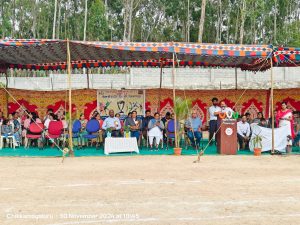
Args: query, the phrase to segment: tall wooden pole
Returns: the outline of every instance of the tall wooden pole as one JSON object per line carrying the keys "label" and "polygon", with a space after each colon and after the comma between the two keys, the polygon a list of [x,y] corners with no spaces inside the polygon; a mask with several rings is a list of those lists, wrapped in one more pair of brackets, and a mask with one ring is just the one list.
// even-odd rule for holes
{"label": "tall wooden pole", "polygon": [[[173,83],[173,98],[174,112],[175,112],[176,102],[176,98],[175,85],[176,81],[175,66],[175,53],[173,53],[173,65],[172,69]],[[174,130],[175,138],[175,147],[179,148],[177,133],[177,117],[176,113],[174,113],[174,126],[175,132]]]}
{"label": "tall wooden pole", "polygon": [[272,147],[271,152],[273,155],[275,151],[274,136],[274,119],[275,121],[274,114],[274,103],[273,86],[273,60],[271,56],[271,94],[270,92],[271,100],[271,109],[272,121],[271,119],[272,127]]}
{"label": "tall wooden pole", "polygon": [[[6,90],[5,102],[6,100],[6,117],[8,117],[9,111],[8,100],[9,102],[9,96]],[[5,87],[7,91],[8,88],[8,75],[6,70],[5,73],[6,82]]]}
{"label": "tall wooden pole", "polygon": [[239,89],[238,88],[238,81],[237,72],[237,68],[235,68],[235,90]]}
{"label": "tall wooden pole", "polygon": [[158,96],[158,110],[156,111],[160,112],[161,108],[161,96],[162,82],[163,65],[163,61],[161,59],[160,72],[160,82]]}
{"label": "tall wooden pole", "polygon": [[72,93],[71,76],[71,63],[70,46],[69,39],[67,39],[67,64],[68,80],[69,98],[69,131],[69,147],[70,155],[73,156],[74,154],[73,149],[72,132]]}

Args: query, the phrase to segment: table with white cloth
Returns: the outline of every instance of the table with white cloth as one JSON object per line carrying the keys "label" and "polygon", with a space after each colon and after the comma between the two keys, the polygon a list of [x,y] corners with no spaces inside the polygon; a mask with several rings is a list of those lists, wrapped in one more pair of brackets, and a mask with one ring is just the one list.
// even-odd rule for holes
{"label": "table with white cloth", "polygon": [[105,140],[104,150],[104,154],[107,155],[111,153],[130,152],[134,152],[139,153],[138,144],[137,145],[137,140],[135,137],[131,138],[113,138],[107,137]]}
{"label": "table with white cloth", "polygon": [[[272,149],[272,129],[259,126],[255,124],[251,124],[251,128],[252,132],[251,138],[249,146],[251,151],[254,151],[253,139],[258,135],[262,137],[262,152],[269,151]],[[290,126],[282,126],[282,127],[274,129],[274,149],[281,152],[286,152],[287,140],[287,136],[290,132]]]}

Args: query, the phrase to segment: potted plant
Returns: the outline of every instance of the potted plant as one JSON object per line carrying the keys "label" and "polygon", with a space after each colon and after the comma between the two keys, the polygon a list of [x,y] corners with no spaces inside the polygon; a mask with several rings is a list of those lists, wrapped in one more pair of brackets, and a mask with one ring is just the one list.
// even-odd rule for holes
{"label": "potted plant", "polygon": [[125,138],[129,138],[130,136],[130,127],[128,126],[124,126],[124,136]]}
{"label": "potted plant", "polygon": [[110,127],[106,129],[106,131],[107,133],[106,132],[107,137],[111,137],[112,132],[112,128]]}
{"label": "potted plant", "polygon": [[177,155],[181,155],[182,149],[180,146],[180,141],[181,137],[184,132],[184,126],[179,125],[181,124],[179,123],[183,121],[183,124],[189,113],[189,109],[191,108],[192,102],[190,99],[183,99],[180,97],[176,97],[174,107],[176,119],[175,122],[176,125],[175,140],[174,154]]}
{"label": "potted plant", "polygon": [[254,147],[254,154],[255,156],[259,156],[261,155],[262,145],[262,137],[258,134],[252,139],[252,143]]}

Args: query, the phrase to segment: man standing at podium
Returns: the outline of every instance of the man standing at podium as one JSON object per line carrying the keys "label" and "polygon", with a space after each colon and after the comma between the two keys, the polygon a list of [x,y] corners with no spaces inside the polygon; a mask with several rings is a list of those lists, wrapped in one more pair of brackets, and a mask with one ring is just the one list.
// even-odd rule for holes
{"label": "man standing at podium", "polygon": [[233,111],[229,106],[228,108],[225,102],[226,101],[221,101],[220,104],[221,109],[220,112],[224,113],[228,113],[229,111],[233,112]]}
{"label": "man standing at podium", "polygon": [[218,100],[215,96],[212,100],[212,103],[213,105],[209,107],[209,113],[210,117],[209,126],[209,144],[211,145],[213,144],[212,141],[211,141],[214,135],[217,131],[218,127],[217,126],[217,117],[221,109],[218,105]]}

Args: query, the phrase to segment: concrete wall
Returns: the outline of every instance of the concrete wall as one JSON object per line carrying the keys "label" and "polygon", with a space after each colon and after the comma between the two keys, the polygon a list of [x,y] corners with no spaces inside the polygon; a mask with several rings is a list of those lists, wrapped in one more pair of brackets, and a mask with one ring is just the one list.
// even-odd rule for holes
{"label": "concrete wall", "polygon": [[[235,69],[222,69],[200,68],[178,68],[176,71],[176,89],[235,89]],[[89,74],[89,88],[94,89],[112,89],[128,88],[155,88],[159,87],[160,81],[160,68],[131,68],[129,74]],[[9,77],[9,87],[12,88],[32,90],[60,90],[68,88],[66,74],[52,74],[48,77]],[[264,72],[254,73],[246,71],[242,71],[237,69],[237,81],[239,89],[251,88],[252,89],[268,89],[270,85],[271,70]],[[274,68],[274,88],[295,88],[300,87],[300,68]],[[84,74],[72,74],[72,89],[78,89],[87,88],[87,76]],[[163,71],[162,88],[172,88],[172,68],[164,68]],[[1,76],[0,82],[5,83],[5,78]]]}

